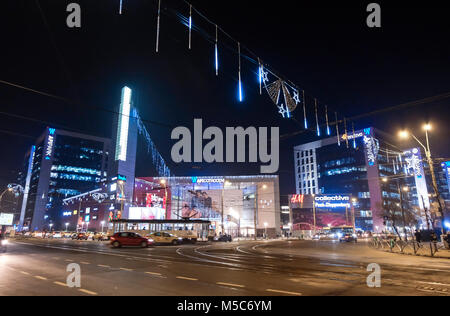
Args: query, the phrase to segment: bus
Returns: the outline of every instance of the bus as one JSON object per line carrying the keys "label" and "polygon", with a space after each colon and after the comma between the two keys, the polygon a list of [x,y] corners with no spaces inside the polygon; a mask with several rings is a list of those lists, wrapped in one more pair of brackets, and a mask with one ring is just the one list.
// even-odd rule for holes
{"label": "bus", "polygon": [[183,239],[184,242],[196,243],[198,241],[206,241],[211,238],[214,233],[210,221],[193,219],[165,220],[132,220],[120,219],[111,221],[112,227],[112,231],[108,231],[108,235],[112,235],[118,232],[134,232],[144,236],[158,232],[164,232],[172,234]]}

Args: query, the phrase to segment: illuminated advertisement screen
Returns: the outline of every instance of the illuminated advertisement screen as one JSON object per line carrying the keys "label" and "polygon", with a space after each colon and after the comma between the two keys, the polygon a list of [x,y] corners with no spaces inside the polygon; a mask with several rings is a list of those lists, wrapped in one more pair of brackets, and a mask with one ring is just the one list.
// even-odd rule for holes
{"label": "illuminated advertisement screen", "polygon": [[8,226],[12,226],[13,224],[14,214],[4,213],[0,213],[0,225]]}
{"label": "illuminated advertisement screen", "polygon": [[132,220],[164,220],[165,218],[165,209],[158,207],[130,207],[129,212],[129,219]]}
{"label": "illuminated advertisement screen", "polygon": [[314,230],[314,210],[316,215],[316,229],[320,229],[328,227],[334,227],[348,225],[351,223],[351,196],[347,195],[318,195],[314,196],[310,195],[292,195],[290,198],[290,202],[292,213],[292,222],[294,230]]}

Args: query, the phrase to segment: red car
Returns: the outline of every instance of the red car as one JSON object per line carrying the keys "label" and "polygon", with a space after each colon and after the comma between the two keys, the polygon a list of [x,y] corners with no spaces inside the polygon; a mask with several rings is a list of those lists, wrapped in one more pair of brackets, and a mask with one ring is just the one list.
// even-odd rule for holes
{"label": "red car", "polygon": [[113,235],[110,239],[110,244],[115,248],[119,248],[123,246],[130,246],[146,248],[154,245],[154,240],[146,238],[143,237],[138,234],[130,232],[120,232],[122,233],[117,233]]}

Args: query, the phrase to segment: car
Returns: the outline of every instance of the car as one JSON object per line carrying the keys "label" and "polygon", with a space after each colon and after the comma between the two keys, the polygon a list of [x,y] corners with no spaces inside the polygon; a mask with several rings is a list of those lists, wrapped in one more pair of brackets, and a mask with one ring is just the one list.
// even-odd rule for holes
{"label": "car", "polygon": [[225,235],[227,234],[219,236],[218,236],[214,238],[214,241],[217,242],[232,242],[232,238],[231,235]]}
{"label": "car", "polygon": [[177,245],[182,243],[183,242],[183,238],[177,236],[169,233],[163,232],[156,232],[147,236],[148,238],[153,239],[156,244],[166,244]]}
{"label": "car", "polygon": [[51,237],[52,238],[59,239],[63,238],[63,234],[60,232],[54,232]]}
{"label": "car", "polygon": [[73,235],[72,236],[72,240],[88,240],[88,235],[84,233],[77,233]]}
{"label": "car", "polygon": [[7,251],[7,247],[8,241],[6,238],[0,237],[0,252],[5,253]]}
{"label": "car", "polygon": [[121,232],[114,234],[110,239],[110,243],[112,247],[116,248],[120,248],[124,246],[133,246],[138,247],[147,248],[154,245],[154,240],[150,238],[145,238],[140,235],[136,233],[128,232]]}
{"label": "car", "polygon": [[93,237],[94,242],[95,240],[100,241],[105,241],[109,240],[109,237],[104,233],[95,233]]}
{"label": "car", "polygon": [[356,244],[357,240],[357,235],[355,234],[347,233],[345,234],[341,237],[339,239],[340,242],[355,242]]}

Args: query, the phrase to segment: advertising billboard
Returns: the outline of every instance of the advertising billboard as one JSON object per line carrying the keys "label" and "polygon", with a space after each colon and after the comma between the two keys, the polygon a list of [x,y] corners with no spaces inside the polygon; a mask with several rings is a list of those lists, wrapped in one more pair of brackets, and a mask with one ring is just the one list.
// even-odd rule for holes
{"label": "advertising billboard", "polygon": [[335,195],[290,195],[290,206],[292,214],[292,220],[293,230],[314,230],[314,213],[315,217],[316,229],[320,229],[328,227],[334,227],[348,225],[352,223],[351,214],[351,195],[333,194]]}
{"label": "advertising billboard", "polygon": [[15,214],[5,213],[0,213],[0,226],[11,226],[13,225],[14,215]]}

